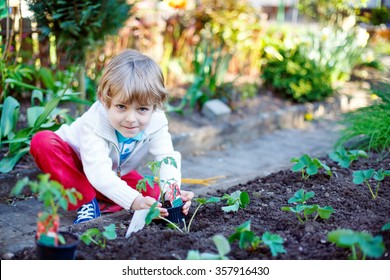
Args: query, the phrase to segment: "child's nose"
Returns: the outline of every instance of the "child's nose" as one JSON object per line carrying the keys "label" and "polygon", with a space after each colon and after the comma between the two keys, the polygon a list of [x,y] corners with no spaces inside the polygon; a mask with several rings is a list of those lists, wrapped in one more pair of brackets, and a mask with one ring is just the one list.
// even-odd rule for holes
{"label": "child's nose", "polygon": [[134,122],[135,120],[135,112],[133,110],[129,110],[126,115],[126,121],[130,122]]}

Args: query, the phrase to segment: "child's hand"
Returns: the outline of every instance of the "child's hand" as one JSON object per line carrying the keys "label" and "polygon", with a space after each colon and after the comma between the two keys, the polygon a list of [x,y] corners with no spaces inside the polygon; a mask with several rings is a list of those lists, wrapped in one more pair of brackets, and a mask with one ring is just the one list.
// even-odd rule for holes
{"label": "child's hand", "polygon": [[182,209],[183,209],[183,214],[186,215],[188,214],[191,203],[192,198],[194,197],[194,193],[190,191],[187,191],[181,190],[181,198],[185,203]]}
{"label": "child's hand", "polygon": [[[148,209],[157,201],[153,198],[148,196],[145,197],[141,195],[138,195],[131,206],[131,209],[134,210]],[[162,205],[159,201],[156,208],[160,211],[160,215],[164,217],[168,215],[168,213],[167,209],[163,208],[162,209]]]}

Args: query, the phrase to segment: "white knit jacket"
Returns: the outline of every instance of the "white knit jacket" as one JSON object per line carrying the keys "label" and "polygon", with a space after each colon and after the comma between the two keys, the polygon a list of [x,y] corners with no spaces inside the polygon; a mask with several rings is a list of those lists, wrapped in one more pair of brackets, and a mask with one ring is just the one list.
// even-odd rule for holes
{"label": "white knit jacket", "polygon": [[168,156],[174,158],[177,163],[177,168],[170,165],[161,165],[160,177],[161,181],[175,179],[180,187],[181,179],[181,157],[180,153],[174,150],[170,133],[168,131],[168,121],[163,111],[159,110],[154,111],[150,122],[143,134],[143,138],[136,145],[131,155],[119,166],[120,154],[117,137],[114,129],[109,122],[108,117],[108,113],[100,101],[96,101],[89,110],[70,125],[63,125],[56,132],[59,136],[71,146],[78,155],[82,162],[85,174],[92,186],[107,197],[125,209],[130,209],[134,199],[141,193],[129,187],[118,175],[118,170],[122,176],[137,168],[143,158],[150,152],[154,157],[157,162]]}

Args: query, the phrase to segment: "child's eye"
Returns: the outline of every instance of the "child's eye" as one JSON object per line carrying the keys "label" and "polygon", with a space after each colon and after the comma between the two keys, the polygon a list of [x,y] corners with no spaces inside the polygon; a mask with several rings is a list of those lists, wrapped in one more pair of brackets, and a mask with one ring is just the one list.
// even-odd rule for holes
{"label": "child's eye", "polygon": [[143,112],[146,112],[150,110],[148,107],[141,107],[140,106],[139,111]]}
{"label": "child's eye", "polygon": [[121,104],[116,105],[117,108],[121,110],[127,109],[126,108],[126,106]]}

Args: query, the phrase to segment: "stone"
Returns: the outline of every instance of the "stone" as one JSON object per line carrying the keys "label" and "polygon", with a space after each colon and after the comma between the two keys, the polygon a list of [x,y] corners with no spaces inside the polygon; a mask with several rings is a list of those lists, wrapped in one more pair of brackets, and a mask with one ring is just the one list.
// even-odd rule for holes
{"label": "stone", "polygon": [[202,114],[207,118],[212,121],[221,120],[225,119],[231,114],[231,110],[225,103],[218,99],[213,99],[208,101],[203,105],[202,110]]}

